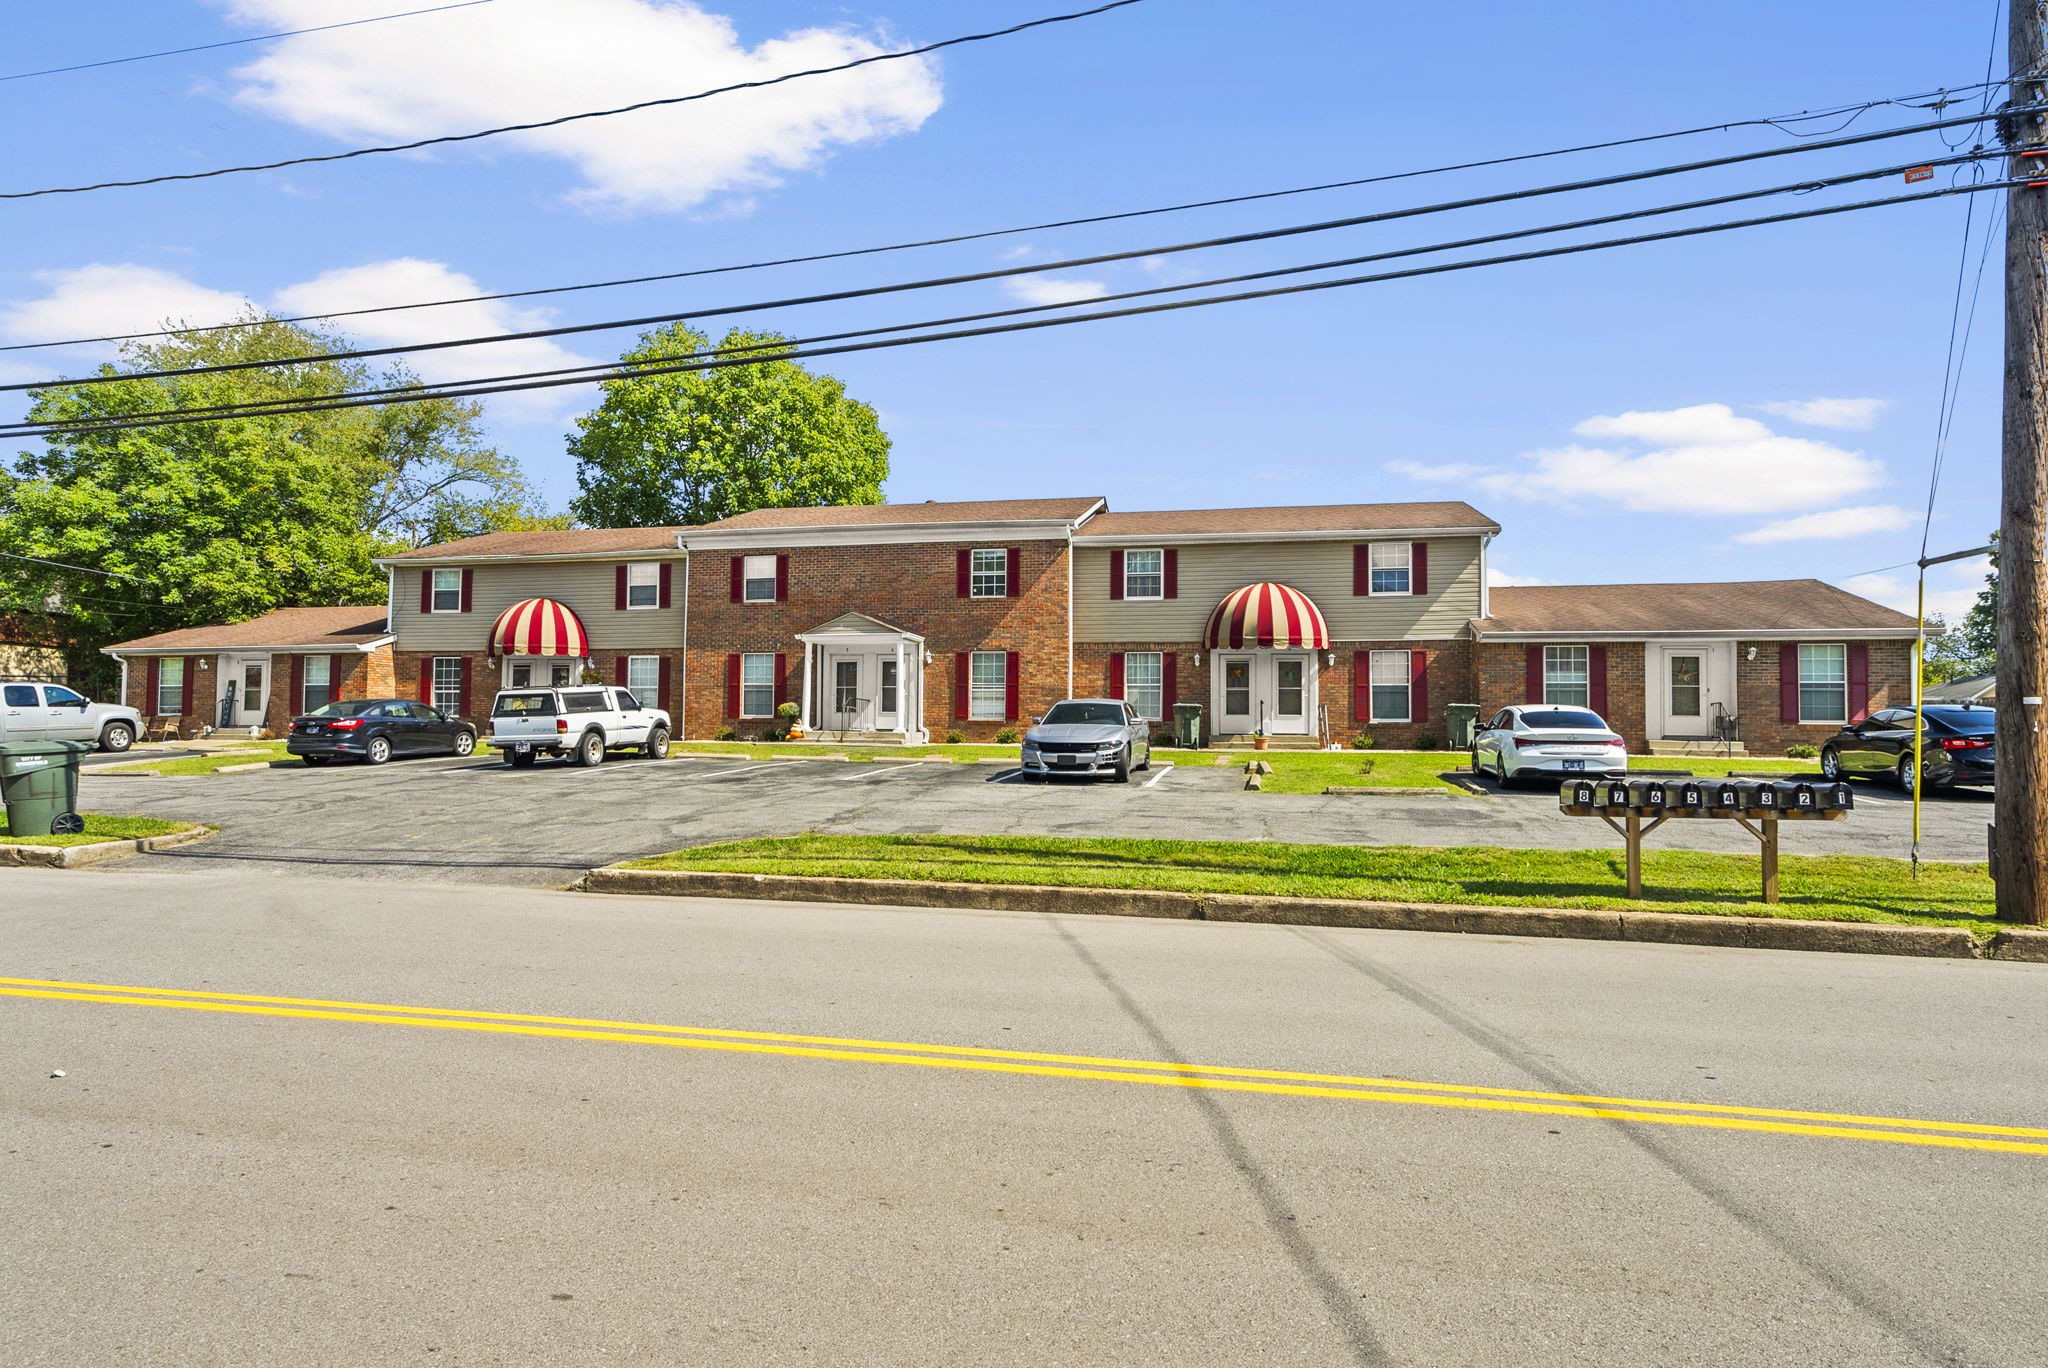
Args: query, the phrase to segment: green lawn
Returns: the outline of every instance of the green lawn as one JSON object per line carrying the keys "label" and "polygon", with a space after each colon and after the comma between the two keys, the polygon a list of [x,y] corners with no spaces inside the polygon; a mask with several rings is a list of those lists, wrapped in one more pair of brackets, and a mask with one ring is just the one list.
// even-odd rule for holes
{"label": "green lawn", "polygon": [[[1321,793],[1328,787],[1454,788],[1440,776],[1467,768],[1469,752],[1360,751],[1339,752],[1266,752],[1246,757],[1267,760],[1274,772],[1263,779],[1263,793]],[[1699,777],[1725,777],[1731,770],[1781,773],[1817,773],[1816,762],[1753,758],[1633,757],[1630,769],[1689,771]]]}
{"label": "green lawn", "polygon": [[0,813],[0,843],[39,846],[76,846],[116,840],[132,840],[187,830],[194,826],[193,822],[85,813],[85,834],[66,836],[15,836],[9,833],[4,813]]}
{"label": "green lawn", "polygon": [[288,754],[282,742],[256,744],[247,748],[204,755],[120,765],[115,772],[129,774],[143,773],[170,776],[211,774],[229,766],[267,763],[273,766],[286,765],[298,768],[303,762]]}
{"label": "green lawn", "polygon": [[1645,898],[1638,903],[1625,897],[1620,851],[1385,847],[1119,839],[936,836],[868,837],[814,835],[712,844],[634,862],[630,868],[1187,891],[1388,901],[1630,910],[1960,926],[1988,935],[1995,929],[1991,883],[1983,865],[1925,864],[1917,881],[1905,861],[1869,856],[1782,856],[1780,904],[1758,903],[1759,863],[1757,857],[1653,850],[1645,854]]}
{"label": "green lawn", "polygon": [[914,758],[950,760],[959,763],[973,763],[983,759],[1019,760],[1019,745],[963,745],[887,746],[835,745],[828,742],[697,742],[672,742],[671,753],[707,753],[755,759],[796,758],[843,755],[853,761],[864,762],[882,758]]}

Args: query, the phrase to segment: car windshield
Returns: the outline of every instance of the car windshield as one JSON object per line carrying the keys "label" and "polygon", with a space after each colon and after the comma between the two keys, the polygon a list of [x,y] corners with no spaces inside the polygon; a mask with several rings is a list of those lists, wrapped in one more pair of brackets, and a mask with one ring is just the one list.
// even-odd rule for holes
{"label": "car windshield", "polygon": [[307,716],[318,718],[331,718],[356,716],[374,705],[369,700],[335,700],[327,703],[311,711]]}
{"label": "car windshield", "polygon": [[1562,709],[1524,711],[1521,715],[1523,723],[1529,729],[1607,730],[1606,724],[1598,715],[1590,711]]}
{"label": "car windshield", "polygon": [[1062,702],[1051,708],[1041,721],[1043,725],[1106,724],[1119,725],[1125,721],[1122,706],[1111,702]]}
{"label": "car windshield", "polygon": [[553,694],[540,692],[536,693],[511,693],[499,695],[494,704],[493,716],[551,716],[555,711]]}
{"label": "car windshield", "polygon": [[[1968,708],[1931,707],[1924,710],[1924,715],[1930,722],[1939,723],[1962,733],[1988,733],[1995,730],[1995,711],[1987,708]],[[1904,724],[1910,726],[1911,720],[1909,714]]]}

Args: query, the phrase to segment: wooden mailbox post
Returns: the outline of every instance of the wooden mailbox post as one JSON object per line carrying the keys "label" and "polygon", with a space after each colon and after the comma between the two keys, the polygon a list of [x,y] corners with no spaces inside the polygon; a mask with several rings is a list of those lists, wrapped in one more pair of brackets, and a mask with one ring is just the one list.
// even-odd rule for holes
{"label": "wooden mailbox post", "polygon": [[1759,840],[1762,852],[1762,901],[1770,905],[1779,902],[1779,825],[1785,820],[1844,820],[1853,808],[1853,792],[1844,781],[1669,780],[1651,779],[1621,780],[1578,779],[1565,782],[1560,789],[1560,809],[1566,816],[1599,817],[1624,838],[1628,896],[1642,898],[1642,839],[1646,835],[1673,818],[1718,818],[1735,820]]}

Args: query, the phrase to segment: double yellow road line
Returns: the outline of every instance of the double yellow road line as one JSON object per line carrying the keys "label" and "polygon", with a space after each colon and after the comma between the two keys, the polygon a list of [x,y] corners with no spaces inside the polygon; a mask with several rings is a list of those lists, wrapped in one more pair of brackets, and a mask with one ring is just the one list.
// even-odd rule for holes
{"label": "double yellow road line", "polygon": [[834,1062],[903,1066],[1370,1103],[1497,1112],[2048,1156],[2048,1129],[1501,1088],[1378,1077],[1340,1075],[972,1047],[348,1001],[0,977],[0,997],[403,1027],[787,1057]]}

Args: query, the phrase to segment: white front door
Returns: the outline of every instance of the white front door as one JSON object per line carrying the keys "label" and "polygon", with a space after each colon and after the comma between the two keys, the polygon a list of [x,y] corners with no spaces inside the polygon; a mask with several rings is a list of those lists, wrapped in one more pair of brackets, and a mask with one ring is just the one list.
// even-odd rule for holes
{"label": "white front door", "polygon": [[1224,735],[1242,735],[1262,730],[1268,735],[1301,736],[1312,734],[1315,703],[1315,673],[1313,654],[1305,651],[1263,651],[1241,654],[1217,653],[1215,660],[1212,706],[1216,719],[1211,731]]}
{"label": "white front door", "polygon": [[[263,723],[266,711],[269,668],[269,655],[222,656],[217,682],[216,715],[226,726],[257,726]],[[223,704],[231,690],[235,701],[232,712],[225,710]]]}
{"label": "white front door", "polygon": [[869,730],[872,725],[874,697],[864,677],[862,656],[832,653],[827,656],[823,705],[823,725],[827,730],[838,731]]}
{"label": "white front door", "polygon": [[1646,710],[1657,740],[1711,739],[1715,734],[1716,704],[1727,716],[1735,714],[1735,646],[1731,642],[1661,644],[1650,648],[1646,684],[1649,695]]}

